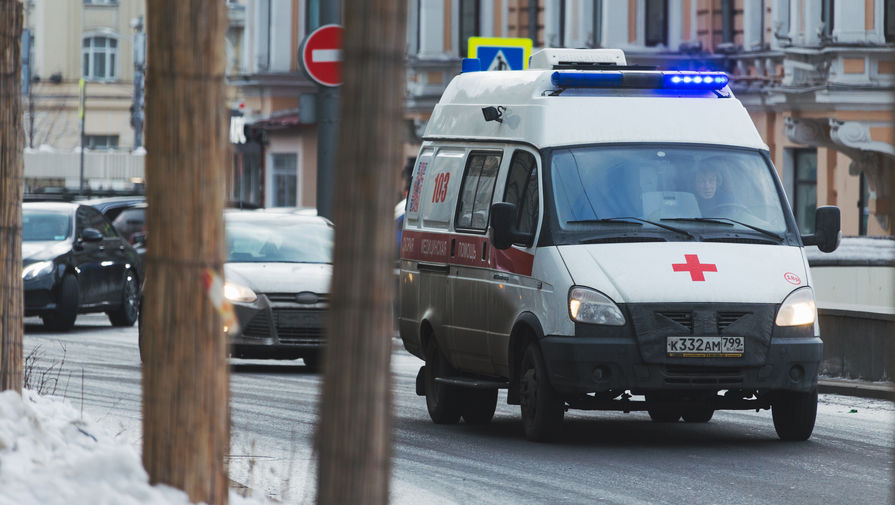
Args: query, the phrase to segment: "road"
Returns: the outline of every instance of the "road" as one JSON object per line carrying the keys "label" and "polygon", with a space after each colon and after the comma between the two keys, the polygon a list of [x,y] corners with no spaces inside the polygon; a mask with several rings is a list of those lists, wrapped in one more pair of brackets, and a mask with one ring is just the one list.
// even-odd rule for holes
{"label": "road", "polygon": [[[424,399],[415,395],[414,379],[421,362],[396,345],[393,357],[395,416],[392,503],[423,504],[565,504],[594,503],[631,504],[663,503],[800,504],[891,504],[895,409],[891,402],[821,394],[817,424],[812,439],[799,444],[778,441],[769,412],[718,412],[709,424],[653,424],[645,413],[568,412],[560,442],[551,445],[526,442],[522,436],[517,406],[507,406],[502,394],[493,423],[485,426],[439,426],[429,422]],[[307,372],[300,362],[232,361],[232,424],[230,467],[231,480],[285,503],[313,503],[314,473],[312,442],[321,377]],[[111,428],[122,442],[140,448],[141,377],[136,328],[112,328],[104,316],[81,315],[73,332],[65,334],[47,333],[36,319],[26,319],[25,354],[31,388],[68,399],[89,420]]]}

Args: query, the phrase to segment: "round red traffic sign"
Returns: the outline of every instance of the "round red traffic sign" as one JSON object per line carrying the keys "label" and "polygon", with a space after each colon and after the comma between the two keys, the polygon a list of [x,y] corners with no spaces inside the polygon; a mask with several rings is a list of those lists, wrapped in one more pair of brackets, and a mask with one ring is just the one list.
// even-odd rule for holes
{"label": "round red traffic sign", "polygon": [[341,65],[342,59],[342,41],[343,29],[341,25],[331,24],[322,26],[313,31],[306,39],[302,48],[301,55],[302,65],[309,77],[321,85],[333,87],[342,85]]}

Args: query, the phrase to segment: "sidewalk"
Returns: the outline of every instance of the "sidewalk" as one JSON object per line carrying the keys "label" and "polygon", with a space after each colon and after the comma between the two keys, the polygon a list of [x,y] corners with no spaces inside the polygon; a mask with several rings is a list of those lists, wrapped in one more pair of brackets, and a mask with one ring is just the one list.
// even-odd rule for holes
{"label": "sidewalk", "polygon": [[895,384],[888,382],[873,382],[849,379],[824,377],[820,377],[818,381],[818,392],[824,394],[834,394],[886,400],[895,400]]}

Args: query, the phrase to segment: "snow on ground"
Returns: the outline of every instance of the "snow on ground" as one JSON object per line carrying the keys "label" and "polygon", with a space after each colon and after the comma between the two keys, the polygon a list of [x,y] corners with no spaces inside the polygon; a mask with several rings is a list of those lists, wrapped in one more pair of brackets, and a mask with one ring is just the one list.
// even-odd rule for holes
{"label": "snow on ground", "polygon": [[[0,393],[0,505],[190,505],[186,494],[178,489],[162,485],[150,486],[139,455],[130,444],[122,443],[105,426],[85,420],[67,401],[41,396],[26,389],[21,396],[11,390]],[[246,499],[231,490],[230,503],[236,505],[254,505],[270,503],[256,498]]]}

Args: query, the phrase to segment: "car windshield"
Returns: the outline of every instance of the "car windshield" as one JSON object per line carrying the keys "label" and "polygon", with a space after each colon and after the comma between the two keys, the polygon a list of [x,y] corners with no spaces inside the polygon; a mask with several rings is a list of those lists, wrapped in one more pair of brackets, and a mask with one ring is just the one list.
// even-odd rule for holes
{"label": "car windshield", "polygon": [[294,219],[289,216],[277,216],[266,219],[242,219],[227,217],[226,228],[228,262],[278,262],[301,263],[332,263],[333,231],[331,226],[315,221]]}
{"label": "car windshield", "polygon": [[663,234],[670,240],[688,240],[709,234],[734,233],[759,236],[763,239],[782,240],[787,224],[770,166],[758,152],[754,151],[708,147],[680,146],[610,146],[556,149],[551,152],[549,167],[559,231],[584,236],[635,228]]}
{"label": "car windshield", "polygon": [[30,209],[23,209],[22,220],[22,240],[26,242],[33,241],[62,241],[67,239],[71,233],[71,216],[66,213],[55,212],[46,210]]}

